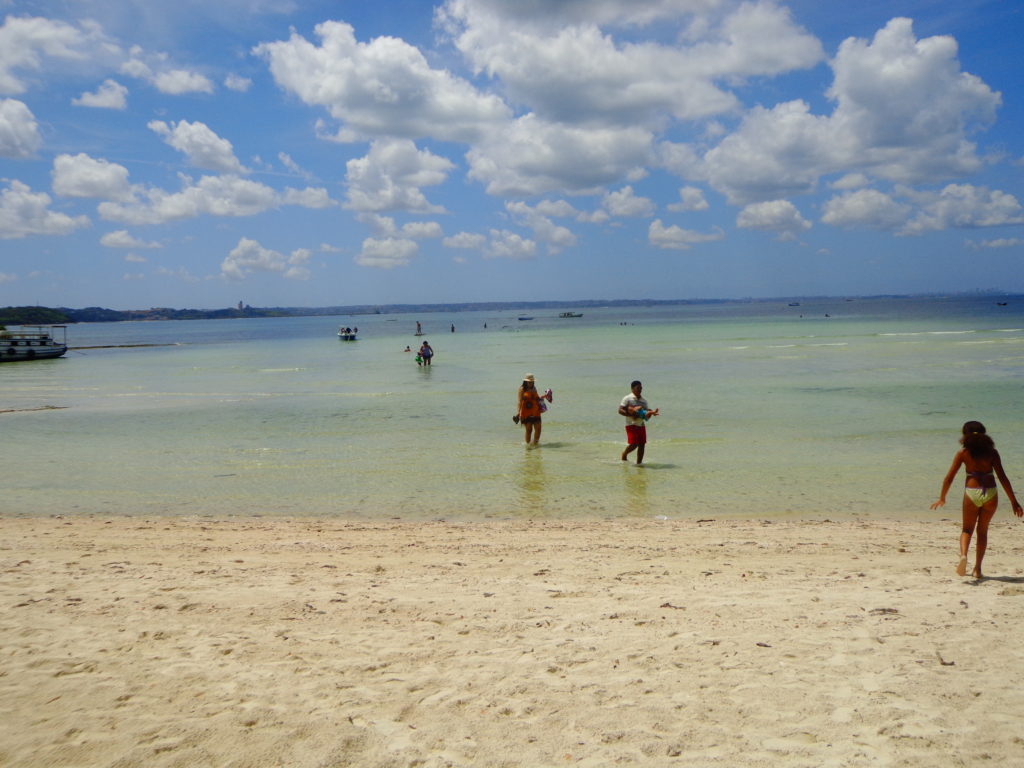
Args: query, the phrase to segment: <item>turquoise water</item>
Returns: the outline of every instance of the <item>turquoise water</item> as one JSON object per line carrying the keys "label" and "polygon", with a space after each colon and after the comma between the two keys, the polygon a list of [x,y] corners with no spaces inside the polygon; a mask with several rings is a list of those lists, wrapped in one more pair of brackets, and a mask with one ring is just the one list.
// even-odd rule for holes
{"label": "turquoise water", "polygon": [[[75,325],[68,329],[71,347],[154,344],[158,346],[73,349],[64,359],[0,365],[0,415],[5,469],[0,512],[36,514],[327,515],[388,519],[659,516],[690,517],[809,515],[820,517],[925,515],[954,452],[961,422],[977,418],[989,426],[1011,477],[1024,490],[1024,411],[1019,404],[1024,360],[1024,298],[1000,308],[991,297],[967,300],[913,299],[732,303],[667,307],[582,309],[583,318],[561,319],[553,310]],[[663,412],[650,426],[646,465],[639,468],[619,461],[625,433],[616,409],[632,378],[643,379],[646,398]],[[555,393],[538,449],[524,448],[521,429],[512,424],[516,387],[526,371]],[[422,341],[412,335],[418,319],[437,353],[432,368],[419,368],[404,348]],[[359,342],[340,342],[335,335],[338,324],[360,326]]]}

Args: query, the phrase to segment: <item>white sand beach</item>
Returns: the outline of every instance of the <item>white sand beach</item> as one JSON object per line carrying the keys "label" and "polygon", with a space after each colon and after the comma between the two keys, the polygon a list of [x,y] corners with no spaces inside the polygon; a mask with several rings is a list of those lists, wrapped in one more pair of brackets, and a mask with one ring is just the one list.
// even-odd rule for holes
{"label": "white sand beach", "polygon": [[1024,756],[1024,526],[1003,509],[993,524],[983,581],[954,575],[958,521],[946,513],[930,521],[652,520],[505,522],[348,522],[328,519],[70,518],[0,517],[0,765],[14,767],[327,766],[863,766],[1010,765]]}

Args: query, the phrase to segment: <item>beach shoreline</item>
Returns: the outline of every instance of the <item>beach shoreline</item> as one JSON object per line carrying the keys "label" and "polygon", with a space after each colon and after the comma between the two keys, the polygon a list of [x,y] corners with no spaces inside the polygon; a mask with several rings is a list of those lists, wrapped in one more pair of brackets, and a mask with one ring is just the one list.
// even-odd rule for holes
{"label": "beach shoreline", "polygon": [[473,522],[348,521],[328,518],[0,517],[3,671],[0,675],[0,764],[14,766],[403,766],[694,765],[765,766],[1007,764],[1024,750],[1024,691],[1009,670],[1024,669],[1024,649],[1014,638],[1024,618],[1024,529],[1003,509],[992,524],[984,581],[954,575],[959,522],[947,513],[933,519],[517,520]]}

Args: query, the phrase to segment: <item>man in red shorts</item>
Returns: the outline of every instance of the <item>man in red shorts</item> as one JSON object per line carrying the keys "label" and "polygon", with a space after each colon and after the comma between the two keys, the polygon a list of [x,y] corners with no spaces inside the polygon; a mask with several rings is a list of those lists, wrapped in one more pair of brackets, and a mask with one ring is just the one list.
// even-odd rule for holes
{"label": "man in red shorts", "polygon": [[636,449],[637,453],[636,465],[640,465],[643,461],[646,442],[646,421],[659,413],[659,409],[651,410],[647,402],[642,396],[642,383],[637,380],[631,383],[631,392],[623,398],[618,409],[618,413],[626,418],[626,430],[628,446],[621,454],[622,461],[626,461],[629,454]]}

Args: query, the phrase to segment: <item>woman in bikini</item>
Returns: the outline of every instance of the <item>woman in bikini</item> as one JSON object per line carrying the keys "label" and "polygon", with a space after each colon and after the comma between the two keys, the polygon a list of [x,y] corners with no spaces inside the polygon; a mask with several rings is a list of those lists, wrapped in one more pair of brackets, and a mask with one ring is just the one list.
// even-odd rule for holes
{"label": "woman in bikini", "polygon": [[965,493],[963,499],[963,524],[960,539],[960,558],[955,572],[961,576],[966,575],[967,555],[972,536],[977,526],[976,558],[972,576],[978,579],[982,578],[982,562],[987,547],[988,527],[998,505],[997,477],[1005,492],[1015,515],[1019,517],[1024,516],[1024,510],[1018,502],[1001,463],[1001,458],[983,424],[974,420],[963,424],[961,442],[963,448],[956,453],[949,471],[943,481],[939,500],[931,505],[932,510],[944,506],[947,494],[962,464],[966,470]]}

